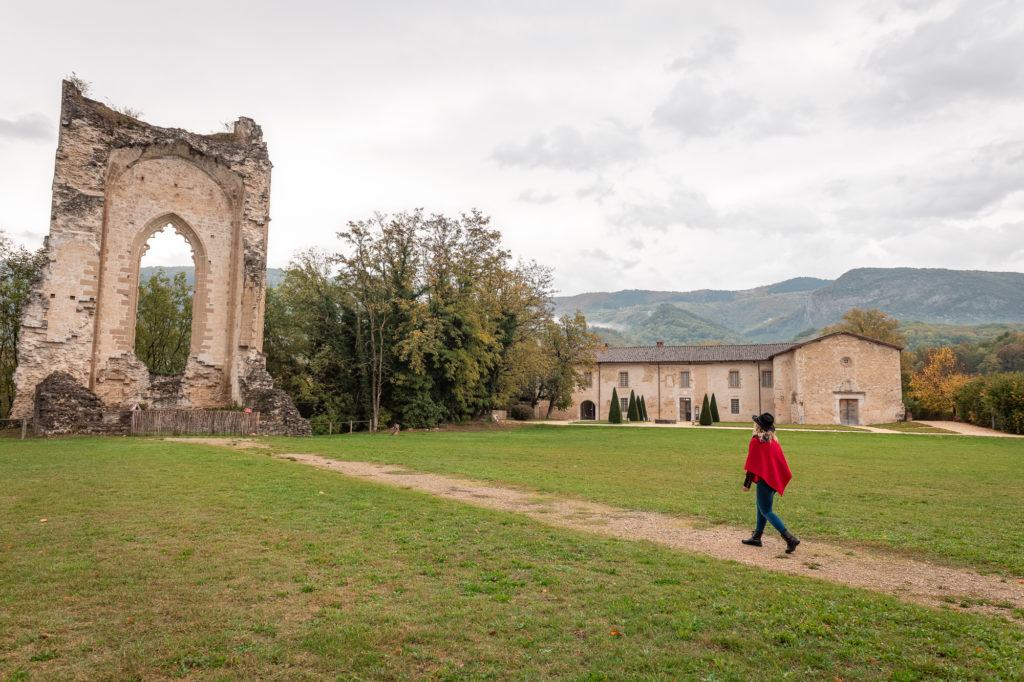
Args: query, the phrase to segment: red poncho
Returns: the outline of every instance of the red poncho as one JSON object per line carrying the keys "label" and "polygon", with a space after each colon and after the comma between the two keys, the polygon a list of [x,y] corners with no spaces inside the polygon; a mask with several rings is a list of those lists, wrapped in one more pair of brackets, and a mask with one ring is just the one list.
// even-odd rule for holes
{"label": "red poncho", "polygon": [[781,496],[792,475],[780,445],[774,440],[763,444],[755,435],[750,442],[745,466],[745,470],[754,474],[768,483]]}

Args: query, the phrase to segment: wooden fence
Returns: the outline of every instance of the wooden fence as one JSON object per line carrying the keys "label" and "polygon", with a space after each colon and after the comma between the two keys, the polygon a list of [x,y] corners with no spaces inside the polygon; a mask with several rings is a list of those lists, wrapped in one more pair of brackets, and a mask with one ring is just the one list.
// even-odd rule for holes
{"label": "wooden fence", "polygon": [[131,427],[131,435],[245,435],[258,434],[259,424],[259,412],[251,412],[212,410],[142,410],[132,412]]}

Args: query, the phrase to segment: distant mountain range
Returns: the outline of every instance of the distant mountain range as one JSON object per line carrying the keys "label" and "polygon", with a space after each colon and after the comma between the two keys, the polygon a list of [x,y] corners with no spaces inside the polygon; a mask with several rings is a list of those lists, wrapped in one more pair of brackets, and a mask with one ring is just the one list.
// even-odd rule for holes
{"label": "distant mountain range", "polygon": [[911,347],[922,341],[978,340],[978,325],[986,325],[981,336],[994,336],[1007,330],[1024,331],[1024,273],[901,268],[862,268],[849,271],[834,281],[802,277],[748,290],[703,290],[683,292],[634,290],[590,293],[554,299],[556,313],[560,315],[579,308],[606,342],[613,345],[649,345],[661,340],[668,344],[781,342],[805,337],[825,326],[835,324],[850,308],[877,309],[901,321]]}
{"label": "distant mountain range", "polygon": [[[1006,331],[1024,331],[1024,273],[901,268],[862,268],[849,271],[835,280],[801,277],[747,290],[699,290],[687,292],[632,290],[587,293],[553,299],[556,315],[582,310],[591,326],[610,345],[652,345],[659,341],[673,345],[722,342],[729,344],[782,342],[808,338],[823,327],[837,323],[850,308],[877,309],[899,320],[911,348],[921,344],[952,344],[994,337]],[[161,268],[170,277],[183,270],[190,285],[193,280],[193,267],[142,267],[141,277],[144,281]],[[277,287],[284,280],[284,269],[267,268],[268,286]]]}
{"label": "distant mountain range", "polygon": [[[185,272],[186,276],[186,280],[190,286],[194,285],[194,266],[149,266],[140,269],[140,281],[146,281],[161,269],[171,279],[179,272]],[[271,287],[279,286],[284,279],[285,270],[280,268],[267,268],[267,285]]]}

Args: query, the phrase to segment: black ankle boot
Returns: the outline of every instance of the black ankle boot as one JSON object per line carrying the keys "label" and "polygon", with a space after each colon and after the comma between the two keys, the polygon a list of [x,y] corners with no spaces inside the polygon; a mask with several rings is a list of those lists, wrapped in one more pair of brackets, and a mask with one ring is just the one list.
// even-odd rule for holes
{"label": "black ankle boot", "polygon": [[788,553],[792,553],[797,547],[800,543],[799,539],[787,530],[781,533],[782,536],[786,542],[787,546],[785,551],[788,555]]}
{"label": "black ankle boot", "polygon": [[754,531],[750,538],[740,541],[744,544],[758,547],[762,546],[761,538],[763,531]]}

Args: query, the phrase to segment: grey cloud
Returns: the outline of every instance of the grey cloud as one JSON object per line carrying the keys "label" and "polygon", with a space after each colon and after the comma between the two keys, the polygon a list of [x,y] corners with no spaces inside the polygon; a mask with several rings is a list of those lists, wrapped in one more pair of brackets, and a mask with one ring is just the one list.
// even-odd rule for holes
{"label": "grey cloud", "polygon": [[853,216],[885,216],[897,219],[957,219],[975,216],[1024,186],[1024,141],[1015,141],[990,145],[975,149],[965,158],[952,158],[944,161],[943,165],[901,169],[898,174],[853,187],[847,196],[852,201],[863,200],[846,208],[844,212]]}
{"label": "grey cloud", "polygon": [[781,237],[799,235],[803,237],[823,232],[827,229],[818,214],[801,205],[760,204],[745,207],[739,211],[727,213],[722,219],[722,223],[734,230],[746,230],[756,233]]}
{"label": "grey cloud", "polygon": [[677,58],[667,67],[671,70],[702,70],[732,60],[740,43],[740,35],[736,30],[729,27],[720,27],[713,32],[699,39],[687,55]]}
{"label": "grey cloud", "polygon": [[612,120],[599,127],[584,131],[570,126],[558,126],[549,133],[538,133],[522,144],[506,144],[495,149],[491,156],[500,166],[518,166],[531,168],[543,166],[558,169],[577,171],[595,170],[619,163],[631,161],[647,152],[637,129]]}
{"label": "grey cloud", "polygon": [[602,204],[606,198],[614,195],[614,184],[599,178],[589,186],[582,187],[576,191],[576,196],[582,199],[593,198],[598,204]]}
{"label": "grey cloud", "polygon": [[518,197],[519,200],[527,203],[536,204],[547,204],[552,203],[558,200],[558,195],[543,193],[533,189],[527,189],[520,193]]}
{"label": "grey cloud", "polygon": [[719,215],[703,195],[690,189],[683,188],[673,191],[666,200],[647,203],[625,203],[616,214],[611,216],[611,222],[621,226],[636,226],[666,232],[670,226],[681,225],[696,229],[714,229],[719,223]]}
{"label": "grey cloud", "polygon": [[0,118],[0,138],[31,140],[50,140],[54,127],[48,118],[40,114],[27,114],[12,120]]}
{"label": "grey cloud", "polygon": [[593,248],[591,249],[582,249],[578,252],[582,258],[592,260],[597,260],[611,263],[615,259],[600,248]]}
{"label": "grey cloud", "polygon": [[756,108],[756,103],[751,97],[735,91],[718,92],[710,88],[704,80],[687,78],[678,82],[665,101],[660,104],[652,113],[652,119],[656,125],[674,130],[685,138],[712,136],[722,132],[748,117]]}
{"label": "grey cloud", "polygon": [[866,68],[881,78],[881,90],[868,103],[870,107],[885,113],[917,114],[926,113],[967,98],[994,99],[1021,99],[1021,88],[1024,84],[1024,14],[1019,3],[1011,0],[972,0],[963,3],[945,19],[921,22],[908,34],[890,37],[879,44],[865,61]]}

